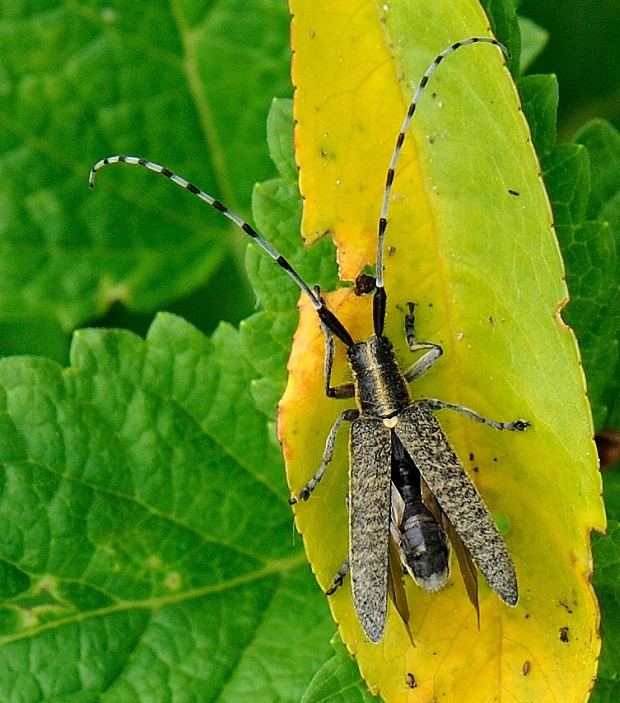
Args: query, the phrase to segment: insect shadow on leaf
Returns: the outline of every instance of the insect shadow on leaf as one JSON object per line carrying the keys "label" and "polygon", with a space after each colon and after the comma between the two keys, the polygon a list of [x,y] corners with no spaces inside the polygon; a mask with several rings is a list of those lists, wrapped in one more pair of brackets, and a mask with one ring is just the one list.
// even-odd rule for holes
{"label": "insect shadow on leaf", "polygon": [[[350,571],[354,607],[363,631],[373,644],[382,640],[386,623],[389,586],[388,554],[391,534],[404,566],[421,588],[432,591],[444,586],[449,572],[448,536],[462,544],[465,553],[472,558],[494,591],[510,606],[518,602],[518,587],[513,561],[487,507],[451,447],[433,412],[447,408],[498,430],[522,431],[530,424],[524,421],[500,422],[483,417],[472,410],[435,399],[411,399],[408,385],[424,374],[443,353],[439,344],[418,341],[415,334],[414,303],[409,303],[403,327],[410,351],[423,354],[404,372],[399,368],[391,341],[384,336],[387,296],[384,285],[383,251],[392,184],[402,145],[420,98],[431,75],[445,58],[466,44],[491,43],[509,55],[504,46],[490,37],[470,37],[448,46],[429,65],[415,91],[403,123],[389,165],[379,221],[373,303],[373,334],[365,341],[356,342],[338,317],[326,305],[318,288],[309,286],[284,257],[250,225],[212,196],[166,168],[140,157],[117,155],[98,161],[91,170],[88,181],[92,188],[97,171],[108,164],[123,163],[140,166],[160,174],[198,197],[241,228],[288,274],[316,309],[325,338],[324,388],[328,397],[336,399],[355,399],[356,407],[343,410],[328,434],[321,465],[305,486],[289,502],[307,501],[332,459],[336,437],[343,422],[350,423],[349,516],[349,555],[328,593],[333,593]],[[335,338],[345,345],[353,381],[337,386],[330,385],[335,352]]]}

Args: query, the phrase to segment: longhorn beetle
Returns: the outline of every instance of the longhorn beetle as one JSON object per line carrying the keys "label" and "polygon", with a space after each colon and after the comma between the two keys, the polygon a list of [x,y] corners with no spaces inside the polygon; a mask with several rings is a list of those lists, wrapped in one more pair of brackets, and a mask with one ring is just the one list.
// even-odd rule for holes
{"label": "longhorn beetle", "polygon": [[[343,422],[350,422],[349,543],[348,567],[351,573],[353,603],[362,628],[370,641],[377,644],[382,638],[386,622],[388,589],[388,552],[391,520],[392,462],[406,467],[404,484],[411,484],[411,472],[417,470],[493,590],[509,605],[517,604],[518,590],[514,565],[502,538],[485,504],[456,456],[433,413],[441,409],[450,409],[499,430],[522,431],[530,424],[524,421],[500,422],[488,419],[467,408],[433,399],[411,400],[408,385],[424,374],[443,353],[438,344],[416,341],[412,303],[405,318],[405,332],[410,352],[424,352],[406,371],[399,368],[391,341],[383,335],[387,298],[384,286],[383,256],[385,232],[393,178],[406,133],[422,93],[432,74],[446,57],[464,46],[479,43],[493,44],[509,55],[504,46],[494,39],[486,37],[471,37],[455,43],[443,50],[428,67],[415,91],[397,139],[388,170],[379,222],[376,262],[376,287],[373,299],[373,333],[366,341],[356,342],[341,321],[327,307],[318,288],[312,289],[283,257],[249,224],[213,197],[164,167],[141,158],[117,155],[98,161],[91,170],[88,183],[93,187],[96,172],[107,164],[124,163],[141,166],[164,176],[204,201],[238,226],[284,269],[315,308],[325,335],[325,393],[333,399],[355,399],[357,408],[341,412],[328,435],[321,465],[313,477],[290,502],[306,500],[321,479],[332,457],[336,435]],[[446,550],[441,535],[434,543],[425,529],[413,535],[406,522],[396,526],[401,536],[400,552],[404,560],[415,559],[420,544],[430,553],[431,563]],[[353,381],[336,387],[330,384],[335,351],[335,337],[345,346]],[[431,575],[416,577],[423,587],[436,587],[445,583],[445,567],[431,564]],[[434,532],[440,527],[433,517],[421,521]],[[403,502],[411,504],[418,491],[415,487]],[[413,514],[419,516],[422,504],[417,501]]]}

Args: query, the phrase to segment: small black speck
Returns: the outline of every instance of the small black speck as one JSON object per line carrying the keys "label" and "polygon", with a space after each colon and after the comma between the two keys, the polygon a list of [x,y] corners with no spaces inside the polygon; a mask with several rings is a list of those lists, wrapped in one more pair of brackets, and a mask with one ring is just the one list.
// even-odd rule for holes
{"label": "small black speck", "polygon": [[521,194],[517,191],[512,189],[508,189],[508,193],[514,196],[518,196]]}
{"label": "small black speck", "polygon": [[411,689],[413,689],[417,687],[417,683],[416,683],[414,675],[408,671],[407,676],[407,686]]}
{"label": "small black speck", "polygon": [[569,641],[569,628],[565,626],[566,627],[561,627],[559,631],[559,639],[564,643],[568,643]]}
{"label": "small black speck", "polygon": [[522,666],[522,672],[523,676],[527,676],[530,671],[531,665],[529,661],[525,660]]}
{"label": "small black speck", "polygon": [[472,461],[474,461],[474,453],[472,452],[470,452],[469,456],[469,460]]}

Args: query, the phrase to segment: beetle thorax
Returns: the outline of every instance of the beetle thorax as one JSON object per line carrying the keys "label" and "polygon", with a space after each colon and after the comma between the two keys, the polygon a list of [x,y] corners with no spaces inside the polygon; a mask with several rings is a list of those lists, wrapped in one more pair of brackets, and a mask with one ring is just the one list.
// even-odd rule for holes
{"label": "beetle thorax", "polygon": [[356,401],[362,414],[369,417],[387,418],[396,414],[408,406],[411,402],[407,383],[397,363],[392,344],[387,338],[373,335],[366,341],[356,344],[348,349],[347,353],[353,374]]}

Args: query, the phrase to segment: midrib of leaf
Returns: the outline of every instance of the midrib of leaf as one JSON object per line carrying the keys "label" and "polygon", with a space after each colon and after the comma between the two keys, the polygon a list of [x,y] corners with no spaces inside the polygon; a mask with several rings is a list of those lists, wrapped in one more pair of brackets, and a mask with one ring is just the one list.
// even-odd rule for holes
{"label": "midrib of leaf", "polygon": [[[0,637],[0,648],[9,644],[25,640],[30,640],[35,636],[46,631],[53,631],[71,624],[83,622],[116,613],[141,609],[158,610],[170,605],[176,604],[231,590],[241,586],[257,582],[264,578],[274,574],[283,574],[304,565],[306,561],[305,553],[298,551],[296,555],[285,559],[271,561],[262,568],[250,573],[217,584],[189,590],[178,594],[155,598],[149,598],[142,600],[124,600],[120,601],[113,595],[105,594],[108,598],[118,600],[114,605],[73,614],[69,617],[56,619],[40,625],[35,628],[26,629],[14,635]],[[64,584],[70,583],[71,579],[62,578]],[[102,589],[96,589],[103,593]]]}
{"label": "midrib of leaf", "polygon": [[193,99],[210,153],[215,166],[215,172],[218,182],[218,191],[231,209],[239,209],[226,165],[221,142],[211,111],[208,106],[208,97],[201,82],[197,67],[197,57],[195,43],[198,30],[191,31],[185,22],[182,10],[177,0],[171,0],[170,7],[172,15],[177,25],[184,52],[183,68],[187,79],[188,89]]}

